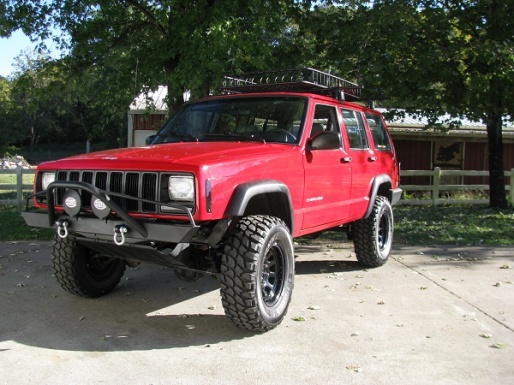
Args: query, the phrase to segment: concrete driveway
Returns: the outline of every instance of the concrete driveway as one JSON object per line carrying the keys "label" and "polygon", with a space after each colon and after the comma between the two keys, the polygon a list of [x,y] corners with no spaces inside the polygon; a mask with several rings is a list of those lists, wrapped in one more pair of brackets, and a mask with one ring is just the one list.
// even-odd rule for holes
{"label": "concrete driveway", "polygon": [[192,284],[179,281],[169,269],[147,264],[127,271],[121,285],[110,295],[94,300],[77,298],[63,291],[52,276],[49,243],[3,242],[0,246],[0,377],[4,384],[383,384],[514,384],[514,248],[420,248],[396,247],[389,262],[381,268],[366,270],[357,264],[350,244],[339,249],[297,245],[297,272],[293,297],[287,316],[279,327],[265,334],[255,334],[235,328],[224,316],[217,281],[209,277]]}

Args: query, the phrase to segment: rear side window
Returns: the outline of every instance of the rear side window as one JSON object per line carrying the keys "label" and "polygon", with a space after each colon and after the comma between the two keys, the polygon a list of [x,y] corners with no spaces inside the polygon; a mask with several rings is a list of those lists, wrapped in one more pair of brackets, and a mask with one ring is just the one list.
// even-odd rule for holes
{"label": "rear side window", "polygon": [[369,148],[368,142],[362,116],[359,112],[351,110],[342,109],[343,118],[344,122],[347,132],[349,140],[350,148],[355,149],[365,149]]}
{"label": "rear side window", "polygon": [[369,112],[365,113],[366,119],[370,128],[373,139],[377,150],[390,151],[391,149],[391,145],[389,137],[384,123],[380,115],[375,114]]}

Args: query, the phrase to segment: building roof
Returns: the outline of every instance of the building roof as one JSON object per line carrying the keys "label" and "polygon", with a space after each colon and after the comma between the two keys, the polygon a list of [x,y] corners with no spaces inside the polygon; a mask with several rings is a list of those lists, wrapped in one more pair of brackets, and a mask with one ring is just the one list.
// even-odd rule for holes
{"label": "building roof", "polygon": [[[455,119],[453,120],[461,122],[459,126],[446,131],[440,130],[433,128],[427,128],[428,123],[428,119],[422,116],[395,109],[395,111],[401,111],[403,116],[400,117],[396,116],[392,119],[386,119],[391,134],[396,137],[444,137],[481,138],[485,140],[487,136],[487,130],[486,125],[482,122],[475,121],[468,119]],[[514,141],[514,122],[506,120],[504,120],[502,130],[503,136]],[[445,126],[445,122],[453,119],[449,114],[445,114],[438,119],[438,122]],[[377,108],[376,110],[386,115],[394,109]]]}
{"label": "building roof", "polygon": [[152,111],[157,113],[162,112],[166,112],[168,108],[166,103],[167,91],[167,86],[158,86],[156,90],[147,89],[141,92],[133,101],[129,107],[130,111],[135,113]]}

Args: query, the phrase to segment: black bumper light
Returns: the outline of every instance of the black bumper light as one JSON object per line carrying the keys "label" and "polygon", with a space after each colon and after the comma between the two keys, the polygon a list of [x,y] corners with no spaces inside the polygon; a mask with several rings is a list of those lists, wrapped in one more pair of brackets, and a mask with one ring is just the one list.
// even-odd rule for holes
{"label": "black bumper light", "polygon": [[63,205],[64,209],[68,215],[72,216],[76,216],[80,212],[82,205],[82,200],[80,194],[75,190],[69,189],[64,193],[63,200]]}
{"label": "black bumper light", "polygon": [[94,213],[99,219],[103,219],[107,217],[110,213],[111,209],[100,199],[95,196],[94,195],[91,199],[91,207]]}

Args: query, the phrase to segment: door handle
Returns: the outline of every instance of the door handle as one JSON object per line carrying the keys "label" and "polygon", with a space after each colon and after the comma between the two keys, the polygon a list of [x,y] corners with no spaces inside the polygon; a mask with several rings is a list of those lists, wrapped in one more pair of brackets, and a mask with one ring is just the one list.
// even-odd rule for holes
{"label": "door handle", "polygon": [[373,162],[377,160],[377,157],[375,156],[370,156],[369,158],[368,156],[368,161]]}
{"label": "door handle", "polygon": [[352,158],[350,157],[344,157],[340,159],[341,163],[348,163],[352,161]]}

